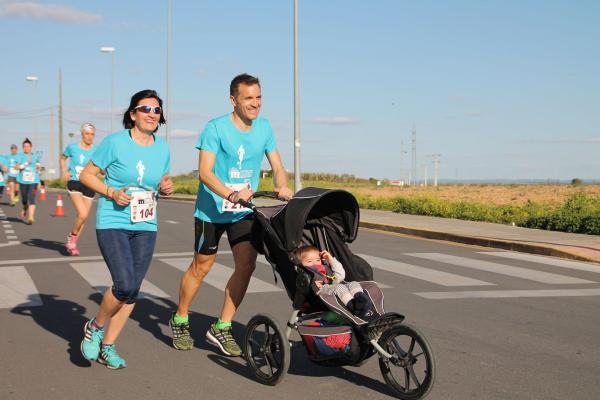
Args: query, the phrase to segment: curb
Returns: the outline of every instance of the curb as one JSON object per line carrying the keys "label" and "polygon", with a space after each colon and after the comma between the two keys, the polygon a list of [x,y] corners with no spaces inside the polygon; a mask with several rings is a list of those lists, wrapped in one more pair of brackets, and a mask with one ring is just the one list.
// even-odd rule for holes
{"label": "curb", "polygon": [[[582,256],[554,248],[528,243],[509,241],[490,238],[469,236],[409,227],[389,225],[385,224],[366,221],[360,221],[359,226],[365,228],[396,233],[436,240],[446,241],[479,246],[539,255],[556,257],[587,262],[593,262],[598,263],[598,260],[591,258]],[[163,200],[176,201],[195,202],[196,199],[194,195],[184,196],[174,195],[162,198]]]}
{"label": "curb", "polygon": [[450,233],[398,226],[389,225],[364,221],[360,221],[359,226],[366,228],[390,232],[398,233],[430,239],[448,241],[471,245],[475,245],[484,247],[497,248],[512,251],[542,255],[588,262],[598,262],[598,260],[581,256],[565,251],[549,247],[533,244],[481,237],[477,237],[454,234]]}

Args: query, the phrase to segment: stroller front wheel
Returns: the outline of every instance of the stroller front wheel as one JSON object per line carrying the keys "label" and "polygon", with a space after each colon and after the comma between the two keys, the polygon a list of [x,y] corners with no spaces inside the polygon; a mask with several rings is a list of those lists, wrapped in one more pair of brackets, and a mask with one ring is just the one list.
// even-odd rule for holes
{"label": "stroller front wheel", "polygon": [[405,400],[423,399],[432,389],[435,377],[435,361],[431,346],[421,332],[414,327],[406,324],[398,324],[383,332],[378,344],[387,352],[393,356],[388,359],[380,355],[379,365],[384,379],[396,397]]}
{"label": "stroller front wheel", "polygon": [[285,375],[289,367],[290,359],[290,348],[288,340],[280,326],[271,316],[263,314],[259,314],[250,319],[247,325],[244,340],[244,352],[248,367],[251,369],[253,374],[258,381],[264,384],[275,386]]}

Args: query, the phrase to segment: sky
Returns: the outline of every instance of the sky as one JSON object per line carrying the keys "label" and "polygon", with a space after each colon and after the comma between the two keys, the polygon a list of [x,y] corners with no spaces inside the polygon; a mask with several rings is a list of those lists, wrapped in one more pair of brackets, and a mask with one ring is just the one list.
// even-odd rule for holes
{"label": "sky", "polygon": [[[299,62],[301,141],[301,171],[347,174],[368,178],[407,180],[412,161],[411,130],[416,129],[417,179],[433,178],[432,154],[440,154],[439,179],[598,179],[600,170],[600,2],[593,0],[415,1],[393,0],[299,0]],[[58,73],[62,70],[65,144],[79,140],[78,126],[87,121],[97,125],[98,142],[111,132],[111,55],[99,52],[102,45],[115,47],[115,132],[132,95],[139,90],[153,88],[166,100],[167,0],[39,1],[0,0],[0,154],[8,152],[10,145],[30,136],[48,166],[58,160],[50,154],[50,136],[54,131],[54,153],[58,153]],[[261,115],[271,121],[286,169],[294,169],[293,0],[256,0],[252,2],[233,0],[173,0],[170,112],[172,174],[185,173],[197,168],[196,140],[207,121],[231,111],[228,85],[234,76],[243,72],[260,77],[263,100]],[[38,82],[26,81],[25,76],[38,76]]]}

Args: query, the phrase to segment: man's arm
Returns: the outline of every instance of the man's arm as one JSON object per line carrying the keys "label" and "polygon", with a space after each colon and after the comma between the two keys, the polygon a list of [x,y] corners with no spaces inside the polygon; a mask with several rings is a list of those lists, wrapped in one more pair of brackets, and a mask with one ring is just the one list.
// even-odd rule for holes
{"label": "man's arm", "polygon": [[232,190],[223,184],[219,178],[213,173],[213,169],[217,155],[209,151],[201,150],[199,152],[199,179],[204,184],[213,192],[224,198],[234,202],[240,199],[247,201],[251,200],[252,194],[251,190],[243,189],[229,199],[227,198],[232,194]]}
{"label": "man's arm", "polygon": [[293,195],[293,191],[288,188],[287,181],[287,174],[283,166],[279,152],[276,150],[267,154],[267,158],[273,171],[274,182],[275,186],[275,192],[277,192],[280,199],[285,200],[289,200]]}

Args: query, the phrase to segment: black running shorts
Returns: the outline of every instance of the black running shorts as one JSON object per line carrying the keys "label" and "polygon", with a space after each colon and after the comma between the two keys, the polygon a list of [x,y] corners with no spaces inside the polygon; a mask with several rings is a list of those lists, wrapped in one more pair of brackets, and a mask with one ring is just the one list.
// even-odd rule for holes
{"label": "black running shorts", "polygon": [[95,195],[95,191],[82,184],[80,181],[70,180],[67,184],[67,188],[69,193],[81,193],[84,197],[88,198],[93,199]]}
{"label": "black running shorts", "polygon": [[217,253],[219,241],[223,233],[226,231],[229,243],[231,247],[239,243],[246,241],[250,241],[254,216],[250,214],[240,220],[232,223],[215,223],[207,222],[195,217],[195,233],[194,252],[205,255],[212,255]]}

